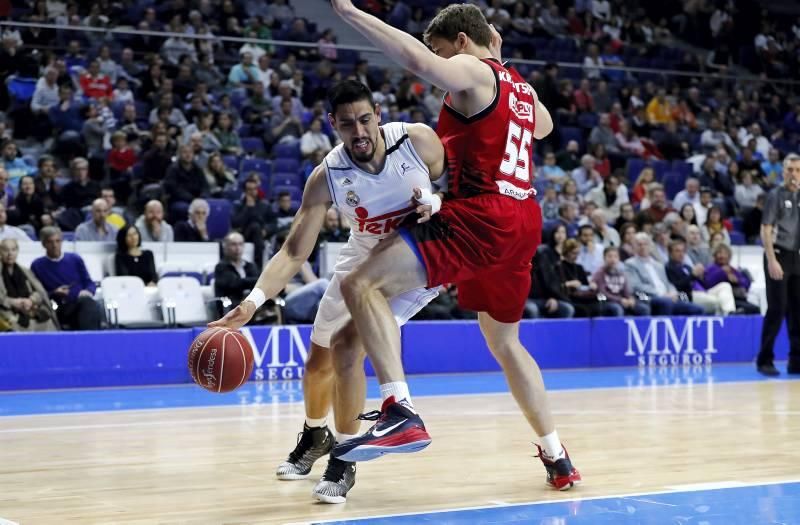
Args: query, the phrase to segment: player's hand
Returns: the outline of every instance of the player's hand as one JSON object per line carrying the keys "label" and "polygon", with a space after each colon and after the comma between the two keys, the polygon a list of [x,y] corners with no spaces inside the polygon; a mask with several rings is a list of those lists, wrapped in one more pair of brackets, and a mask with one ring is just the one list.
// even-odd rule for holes
{"label": "player's hand", "polygon": [[490,31],[492,35],[490,42],[489,49],[493,57],[502,63],[502,44],[503,40],[501,36],[494,25],[495,24],[489,24]]}
{"label": "player's hand", "polygon": [[341,16],[345,15],[356,10],[355,6],[353,5],[352,0],[332,0],[332,6],[337,13]]}
{"label": "player's hand", "polygon": [[232,330],[238,330],[250,321],[255,313],[256,309],[255,305],[252,301],[245,300],[238,306],[229,312],[222,318],[208,324],[208,328],[217,328],[215,327],[226,328]]}
{"label": "player's hand", "polygon": [[418,201],[422,198],[421,188],[414,188],[413,193],[412,205],[416,205],[416,213],[420,216],[417,222],[420,223],[424,223],[429,221],[431,217],[433,212],[431,204],[422,204]]}
{"label": "player's hand", "polygon": [[773,260],[768,261],[768,272],[770,277],[774,280],[782,280],[784,275],[783,269],[780,264],[776,259],[771,259]]}

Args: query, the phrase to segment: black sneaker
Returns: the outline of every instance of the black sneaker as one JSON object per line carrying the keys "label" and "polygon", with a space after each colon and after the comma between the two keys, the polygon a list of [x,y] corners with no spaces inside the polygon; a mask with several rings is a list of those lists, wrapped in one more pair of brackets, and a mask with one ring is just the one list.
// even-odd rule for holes
{"label": "black sneaker", "polygon": [[327,426],[311,428],[304,424],[303,431],[298,436],[298,441],[296,447],[289,455],[286,461],[280,464],[276,470],[276,476],[281,480],[298,480],[305,479],[309,474],[314,463],[320,458],[330,452],[334,444],[334,437]]}
{"label": "black sneaker", "polygon": [[380,411],[375,411],[360,415],[358,419],[377,421],[365,434],[341,443],[337,443],[332,452],[332,456],[345,461],[366,461],[374,459],[388,453],[409,453],[421,450],[428,446],[431,440],[419,415],[402,401],[396,403],[393,396],[385,400]]}
{"label": "black sneaker", "polygon": [[566,449],[564,447],[564,457],[554,461],[551,457],[547,456],[541,447],[537,443],[538,452],[537,457],[539,457],[544,464],[547,474],[546,483],[550,486],[557,490],[562,491],[568,490],[574,486],[581,483],[582,479],[580,474],[572,464]]}
{"label": "black sneaker", "polygon": [[787,374],[794,375],[800,374],[800,363],[795,362],[790,360],[787,366]]}
{"label": "black sneaker", "polygon": [[763,375],[770,377],[780,376],[779,370],[775,367],[773,363],[768,363],[766,364],[762,364],[757,366],[757,371]]}
{"label": "black sneaker", "polygon": [[348,491],[354,486],[355,482],[356,466],[354,462],[348,462],[337,459],[331,456],[324,474],[322,478],[314,488],[312,494],[319,501],[324,503],[335,504],[345,503]]}

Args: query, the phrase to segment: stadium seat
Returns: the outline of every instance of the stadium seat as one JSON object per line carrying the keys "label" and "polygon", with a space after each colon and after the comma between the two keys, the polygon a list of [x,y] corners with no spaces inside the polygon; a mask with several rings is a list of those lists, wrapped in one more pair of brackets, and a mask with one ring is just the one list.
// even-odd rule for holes
{"label": "stadium seat", "polygon": [[686,177],[684,174],[677,172],[666,172],[662,181],[667,198],[670,200],[674,199],[678,192],[684,189],[685,185]]}
{"label": "stadium seat", "polygon": [[223,162],[227,168],[237,173],[238,173],[240,166],[240,162],[238,157],[234,155],[226,155],[222,157]]}
{"label": "stadium seat", "polygon": [[151,308],[148,304],[145,292],[145,285],[139,277],[125,276],[105,277],[101,283],[103,299],[109,324],[114,327],[135,328],[156,328],[165,326],[163,321],[155,319],[156,313],[152,312]]}
{"label": "stadium seat", "polygon": [[166,277],[158,281],[158,288],[161,299],[161,308],[163,317],[170,326],[201,326],[206,324],[209,318],[200,283],[196,279],[189,277]]}
{"label": "stadium seat", "polygon": [[220,240],[230,231],[231,225],[231,221],[232,205],[231,201],[224,199],[207,199],[210,210],[207,225],[210,240]]}
{"label": "stadium seat", "polygon": [[36,78],[29,78],[12,76],[7,79],[6,84],[7,90],[10,96],[18,103],[27,103],[32,99],[38,79]]}
{"label": "stadium seat", "polygon": [[297,159],[291,158],[277,158],[273,163],[273,168],[275,172],[288,173],[298,173],[300,168],[300,163]]}
{"label": "stadium seat", "polygon": [[246,158],[242,160],[240,167],[242,176],[245,177],[254,171],[262,175],[262,184],[264,179],[268,179],[270,177],[272,170],[270,161],[262,159],[250,158]]}
{"label": "stadium seat", "polygon": [[670,168],[670,161],[656,160],[651,163],[653,168],[656,181],[662,182],[666,173]]}
{"label": "stadium seat", "polygon": [[280,143],[275,145],[273,149],[274,156],[277,158],[288,158],[295,159],[299,160],[301,158],[299,142],[295,142],[293,143]]}
{"label": "stadium seat", "polygon": [[630,181],[631,185],[633,185],[646,165],[646,161],[644,159],[632,157],[628,159],[626,170],[626,178]]}
{"label": "stadium seat", "polygon": [[745,245],[746,243],[746,239],[745,234],[739,231],[730,231],[729,234],[732,245],[736,246]]}
{"label": "stadium seat", "polygon": [[692,177],[693,169],[692,164],[684,161],[679,160],[675,160],[672,164],[672,171],[680,173],[686,178]]}
{"label": "stadium seat", "polygon": [[283,192],[288,192],[291,196],[291,200],[295,202],[299,202],[302,197],[302,188],[295,186],[274,186],[273,189],[273,195],[278,195]]}
{"label": "stadium seat", "polygon": [[241,140],[241,146],[244,151],[249,154],[254,155],[259,154],[263,154],[265,150],[263,140],[258,137],[242,137]]}
{"label": "stadium seat", "polygon": [[271,188],[275,188],[281,186],[295,186],[293,187],[303,188],[304,184],[303,177],[297,173],[275,173],[272,178],[271,183]]}
{"label": "stadium seat", "polygon": [[581,151],[585,151],[585,142],[582,130],[577,127],[564,126],[559,129],[562,147],[565,147],[570,140],[574,140],[578,142]]}
{"label": "stadium seat", "polygon": [[74,250],[83,260],[90,276],[94,282],[100,282],[109,272],[109,257],[115,253],[116,249],[116,244],[111,242],[77,241],[74,244]]}

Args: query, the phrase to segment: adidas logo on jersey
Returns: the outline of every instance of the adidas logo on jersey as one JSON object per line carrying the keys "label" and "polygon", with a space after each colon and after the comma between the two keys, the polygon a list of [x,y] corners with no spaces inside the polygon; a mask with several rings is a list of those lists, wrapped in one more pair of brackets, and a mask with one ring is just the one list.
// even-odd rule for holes
{"label": "adidas logo on jersey", "polygon": [[353,184],[353,183],[349,178],[346,178],[341,182],[341,186],[348,186]]}

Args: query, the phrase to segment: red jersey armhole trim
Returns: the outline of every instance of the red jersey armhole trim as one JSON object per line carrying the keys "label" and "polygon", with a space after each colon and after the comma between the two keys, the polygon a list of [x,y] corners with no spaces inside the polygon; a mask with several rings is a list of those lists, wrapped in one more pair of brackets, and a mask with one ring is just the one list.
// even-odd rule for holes
{"label": "red jersey armhole trim", "polygon": [[[491,103],[485,108],[471,117],[467,117],[460,112],[449,105],[448,100],[450,95],[448,92],[445,96],[443,106],[449,114],[464,124],[471,124],[480,120],[490,114],[497,106],[499,102],[501,89],[499,76],[497,70],[490,65],[490,66],[495,78],[495,86],[496,88],[495,95]],[[496,62],[494,59],[484,59],[484,64],[488,60]]]}

